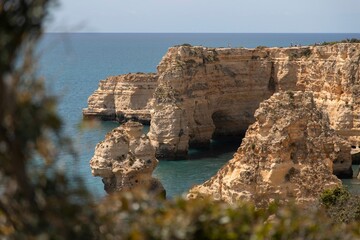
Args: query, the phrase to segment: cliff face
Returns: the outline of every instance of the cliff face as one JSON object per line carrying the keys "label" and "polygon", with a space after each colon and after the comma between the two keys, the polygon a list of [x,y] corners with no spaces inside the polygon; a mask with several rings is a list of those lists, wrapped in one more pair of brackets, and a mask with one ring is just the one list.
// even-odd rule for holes
{"label": "cliff face", "polygon": [[192,188],[189,193],[188,198],[194,198],[208,196],[218,200],[222,200],[232,203],[242,199],[253,202],[258,205],[266,205],[275,200],[287,201],[293,199],[297,202],[303,204],[316,203],[320,194],[326,189],[341,185],[341,181],[333,175],[333,167],[341,162],[345,162],[351,165],[350,148],[348,142],[339,137],[330,127],[329,118],[319,110],[312,92],[289,92],[275,93],[270,99],[261,103],[259,108],[255,113],[256,122],[250,126],[242,143],[231,161],[224,166],[216,175],[203,184]]}
{"label": "cliff face", "polygon": [[159,85],[154,94],[155,102],[149,136],[153,145],[157,148],[157,157],[184,157],[187,153],[189,145],[206,145],[213,136],[224,135],[243,134],[254,121],[254,113],[260,103],[271,96],[276,92],[289,91],[312,91],[318,109],[329,116],[331,126],[339,134],[350,141],[353,146],[360,145],[360,83],[359,76],[360,44],[335,44],[335,45],[292,48],[267,48],[243,49],[192,47],[183,46],[170,48],[158,66]]}
{"label": "cliff face", "polygon": [[88,98],[88,108],[83,110],[83,115],[88,118],[95,117],[105,120],[115,120],[122,121],[131,119],[146,123],[150,123],[150,111],[153,107],[153,103],[152,99],[154,91],[157,86],[157,78],[156,74],[135,73],[137,74],[129,74],[111,77],[109,77],[105,80],[100,81],[98,89]]}
{"label": "cliff face", "polygon": [[164,193],[165,191],[161,183],[156,179],[152,177],[152,173],[159,161],[155,158],[155,151],[146,135],[142,135],[142,124],[135,122],[128,122],[106,134],[105,140],[96,145],[94,157],[91,159],[90,164],[93,175],[102,177],[105,190],[109,193],[116,191],[127,191],[142,188],[156,195]]}

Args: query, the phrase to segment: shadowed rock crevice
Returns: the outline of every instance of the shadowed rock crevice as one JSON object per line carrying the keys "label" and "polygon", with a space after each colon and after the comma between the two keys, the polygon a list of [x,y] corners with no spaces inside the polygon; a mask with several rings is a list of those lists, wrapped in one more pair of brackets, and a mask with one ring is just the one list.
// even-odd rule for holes
{"label": "shadowed rock crevice", "polygon": [[269,91],[274,93],[276,90],[277,82],[276,84],[275,77],[275,67],[274,62],[271,62],[271,69],[270,78],[268,84],[268,89]]}
{"label": "shadowed rock crevice", "polygon": [[247,129],[240,125],[240,123],[238,120],[240,117],[235,114],[230,114],[224,111],[218,111],[212,114],[212,118],[215,128],[212,137],[214,139],[220,138],[226,136],[244,136]]}

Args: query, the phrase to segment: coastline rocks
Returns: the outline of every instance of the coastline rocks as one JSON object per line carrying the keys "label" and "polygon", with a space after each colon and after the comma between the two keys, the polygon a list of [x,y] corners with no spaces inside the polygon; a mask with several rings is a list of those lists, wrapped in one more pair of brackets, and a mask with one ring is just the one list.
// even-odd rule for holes
{"label": "coastline rocks", "polygon": [[170,48],[157,67],[157,74],[129,74],[109,78],[100,82],[99,87],[88,101],[88,108],[83,110],[84,117],[98,117],[102,119],[122,121],[132,119],[147,123],[152,119],[149,135],[152,143],[156,148],[156,156],[163,158],[186,158],[189,146],[206,146],[212,138],[219,136],[239,135],[243,136],[249,126],[255,121],[254,114],[260,103],[277,92],[292,91],[313,91],[317,107],[329,117],[331,127],[343,138],[349,140],[352,146],[360,146],[360,43],[339,43],[334,45],[278,48],[259,47],[254,49],[238,48],[208,48],[200,46],[178,46]]}
{"label": "coastline rocks", "polygon": [[156,157],[163,158],[180,159],[187,155],[189,138],[188,132],[186,115],[184,114],[183,110],[175,106],[171,108],[167,108],[161,109],[165,106],[160,103],[154,104],[155,108],[152,112],[152,121],[158,124],[150,124],[150,131],[148,135],[152,145],[156,150]]}
{"label": "coastline rocks", "polygon": [[275,93],[271,98],[261,103],[259,108],[255,113],[256,122],[250,126],[242,143],[231,161],[219,170],[217,174],[203,184],[194,187],[189,191],[188,198],[196,198],[209,196],[216,200],[222,200],[231,203],[241,200],[246,200],[258,205],[266,205],[277,199],[285,202],[293,199],[300,204],[315,204],[318,200],[319,195],[326,189],[332,188],[341,185],[341,181],[332,173],[345,161],[351,168],[350,144],[341,138],[331,129],[327,115],[318,110],[313,92],[289,92]]}
{"label": "coastline rocks", "polygon": [[128,120],[135,120],[145,124],[149,124],[151,116],[150,111],[153,107],[153,94],[157,85],[157,75],[152,73],[136,73],[130,74],[109,77],[105,80],[101,80],[98,88],[88,99],[88,108],[83,109],[83,116],[86,118],[99,118],[102,120],[117,120],[121,122]]}
{"label": "coastline rocks", "polygon": [[[290,91],[313,91],[317,107],[330,117],[330,125],[340,135],[351,142],[354,146],[360,144],[360,82],[359,78],[360,44],[339,43],[334,45],[284,48],[265,48],[247,49],[215,48],[180,46],[170,48],[158,66],[158,94],[154,94],[155,101],[162,106],[154,108],[150,131],[151,141],[156,145],[158,157],[186,156],[187,152],[186,146],[199,146],[208,144],[211,138],[224,135],[243,135],[251,123],[255,122],[254,113],[261,102],[267,99],[276,92]],[[178,119],[182,119],[181,127],[177,126],[171,127]],[[178,113],[169,115],[169,111]],[[187,138],[188,144],[184,143]]]}
{"label": "coastline rocks", "polygon": [[108,194],[115,191],[128,191],[138,189],[145,190],[154,195],[164,195],[165,191],[160,181],[152,177],[152,173],[159,162],[155,157],[155,151],[150,142],[147,136],[142,133],[143,125],[140,123],[130,121],[116,128],[107,134],[104,141],[103,141],[96,145],[94,157],[91,159],[90,164],[93,175],[102,177],[104,185],[104,188]]}
{"label": "coastline rocks", "polygon": [[[268,98],[274,93],[274,89],[268,87],[268,79],[262,77],[271,72],[271,63],[264,59],[267,51],[243,49],[229,49],[180,46],[170,48],[158,66],[159,84],[157,91],[164,94],[155,94],[154,97],[156,102],[161,104],[161,108],[155,109],[152,118],[150,131],[151,141],[157,144],[157,157],[167,157],[168,153],[171,153],[170,157],[174,156],[186,158],[188,149],[183,146],[206,146],[214,136],[235,135],[243,135],[248,127],[253,121],[253,113],[261,101]],[[162,127],[172,125],[176,119],[167,116],[174,109],[181,109],[181,116],[176,117],[182,119],[183,126],[179,128],[173,128],[174,132],[169,133],[168,129]],[[253,60],[255,55],[259,55],[257,60]],[[186,145],[183,139],[189,139]],[[172,153],[174,149],[180,151]],[[250,65],[248,60],[252,62]]]}

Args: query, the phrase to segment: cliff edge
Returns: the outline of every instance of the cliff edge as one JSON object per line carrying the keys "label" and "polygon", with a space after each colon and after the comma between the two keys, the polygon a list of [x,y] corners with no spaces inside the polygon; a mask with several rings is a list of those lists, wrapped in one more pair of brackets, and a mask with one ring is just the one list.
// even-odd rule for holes
{"label": "cliff edge", "polygon": [[196,146],[207,145],[212,137],[224,135],[243,135],[249,126],[255,121],[254,114],[260,103],[277,92],[290,91],[310,91],[314,93],[314,100],[318,109],[328,116],[330,121],[330,127],[345,139],[349,140],[353,146],[358,146],[360,142],[360,82],[359,78],[360,68],[360,44],[340,43],[334,45],[284,48],[265,48],[247,49],[215,48],[180,46],[170,48],[158,66],[158,86],[154,93],[155,103],[153,107],[149,137],[156,148],[158,157],[182,158],[186,157],[189,145]]}
{"label": "cliff edge", "polygon": [[[109,78],[100,82],[99,89],[88,99],[88,108],[83,111],[85,117],[98,117],[102,119],[123,121],[131,119],[147,123],[151,122],[149,137],[158,158],[186,158],[189,146],[206,146],[212,138],[219,136],[244,135],[248,127],[255,121],[254,114],[260,103],[277,92],[292,91],[311,91],[318,110],[322,111],[330,119],[330,126],[343,138],[350,141],[353,149],[358,149],[360,145],[360,43],[339,43],[334,45],[280,48],[259,47],[254,49],[238,48],[210,48],[198,46],[178,46],[170,48],[159,64],[156,74],[128,74]],[[347,171],[339,175],[345,177]]]}
{"label": "cliff edge", "polygon": [[106,79],[100,81],[98,89],[88,98],[88,107],[83,110],[83,116],[86,118],[98,118],[102,120],[110,120],[114,121],[116,120],[121,122],[129,120],[135,120],[146,124],[150,123],[151,116],[150,111],[153,107],[153,94],[157,86],[157,75],[152,73],[132,73],[123,75],[109,77]]}
{"label": "cliff edge", "polygon": [[217,200],[222,200],[231,203],[241,200],[250,201],[257,205],[266,205],[275,200],[286,201],[294,200],[301,204],[315,204],[318,200],[319,195],[326,189],[332,188],[341,185],[341,181],[333,174],[333,167],[341,162],[347,162],[351,164],[350,149],[348,142],[339,137],[330,126],[329,118],[319,110],[313,92],[294,92],[290,91],[275,94],[269,99],[261,103],[259,108],[255,113],[256,121],[248,129],[241,145],[230,162],[220,169],[217,174],[203,184],[193,187],[188,194],[188,198],[195,198],[209,196]]}

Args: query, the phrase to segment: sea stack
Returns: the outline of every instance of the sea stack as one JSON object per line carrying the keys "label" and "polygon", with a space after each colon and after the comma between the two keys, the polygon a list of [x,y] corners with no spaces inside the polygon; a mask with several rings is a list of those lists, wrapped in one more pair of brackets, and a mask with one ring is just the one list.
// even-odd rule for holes
{"label": "sea stack", "polygon": [[333,168],[340,164],[351,166],[350,146],[349,142],[341,138],[331,129],[328,116],[318,109],[313,92],[288,91],[274,94],[271,98],[261,103],[255,114],[255,123],[250,126],[242,143],[232,159],[214,176],[203,184],[193,187],[188,194],[189,199],[209,196],[217,200],[222,200],[232,203],[242,200],[250,201],[259,206],[265,206],[276,200],[284,202],[293,200],[300,204],[308,205],[317,203],[319,196],[324,190],[340,186],[341,182],[333,173]]}
{"label": "sea stack", "polygon": [[160,181],[152,177],[152,173],[158,164],[158,161],[155,157],[155,151],[146,135],[142,133],[143,126],[141,123],[129,121],[119,127],[116,128],[107,134],[104,141],[103,141],[96,145],[94,157],[91,159],[90,164],[93,175],[102,177],[106,192],[111,193],[117,191],[145,190],[151,194],[158,195],[164,195],[165,191]]}

